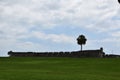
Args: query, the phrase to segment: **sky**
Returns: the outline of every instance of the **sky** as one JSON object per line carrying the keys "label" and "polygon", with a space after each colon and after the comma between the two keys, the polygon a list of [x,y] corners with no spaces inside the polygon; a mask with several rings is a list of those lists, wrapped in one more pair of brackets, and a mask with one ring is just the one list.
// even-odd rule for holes
{"label": "sky", "polygon": [[100,47],[103,47],[105,53],[108,54],[120,54],[120,4],[116,1],[118,0],[0,0],[0,56],[7,56],[8,51],[12,51],[29,52],[41,52],[62,51],[76,51],[80,50],[80,46],[77,43],[76,39],[79,35],[84,34],[87,39],[86,45],[82,46],[84,50],[89,50],[100,49]]}

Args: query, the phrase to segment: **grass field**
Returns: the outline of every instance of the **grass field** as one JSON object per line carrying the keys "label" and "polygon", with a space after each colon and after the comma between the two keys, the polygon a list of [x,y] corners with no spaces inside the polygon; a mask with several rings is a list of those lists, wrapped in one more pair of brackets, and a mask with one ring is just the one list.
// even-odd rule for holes
{"label": "grass field", "polygon": [[37,57],[31,58],[33,57],[29,58],[28,57],[26,58],[0,58],[0,80],[120,80],[120,58],[41,58]]}

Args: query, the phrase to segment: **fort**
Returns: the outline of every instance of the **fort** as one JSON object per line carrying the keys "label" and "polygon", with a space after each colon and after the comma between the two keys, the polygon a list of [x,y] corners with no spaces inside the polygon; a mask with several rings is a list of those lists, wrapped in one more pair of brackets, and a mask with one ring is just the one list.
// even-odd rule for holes
{"label": "fort", "polygon": [[105,56],[105,53],[103,52],[103,48],[99,48],[101,49],[93,50],[87,50],[79,51],[65,52],[17,52],[9,51],[8,54],[10,57],[74,57],[83,58],[81,57],[85,58],[90,57],[101,58]]}

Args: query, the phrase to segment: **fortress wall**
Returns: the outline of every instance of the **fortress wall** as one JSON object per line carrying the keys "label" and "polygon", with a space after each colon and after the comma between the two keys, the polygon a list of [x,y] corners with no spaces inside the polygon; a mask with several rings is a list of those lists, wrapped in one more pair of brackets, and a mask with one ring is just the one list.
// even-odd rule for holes
{"label": "fortress wall", "polygon": [[10,57],[102,57],[106,54],[102,51],[100,50],[85,50],[83,51],[79,51],[65,52],[15,52],[9,51],[8,54]]}

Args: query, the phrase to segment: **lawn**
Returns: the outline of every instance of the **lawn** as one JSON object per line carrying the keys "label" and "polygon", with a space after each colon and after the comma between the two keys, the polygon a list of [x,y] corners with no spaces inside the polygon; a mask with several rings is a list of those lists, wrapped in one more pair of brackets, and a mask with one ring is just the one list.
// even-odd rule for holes
{"label": "lawn", "polygon": [[0,58],[0,80],[120,80],[120,58],[49,58],[31,57],[26,57],[22,58],[18,57],[19,58],[12,57],[8,58]]}

